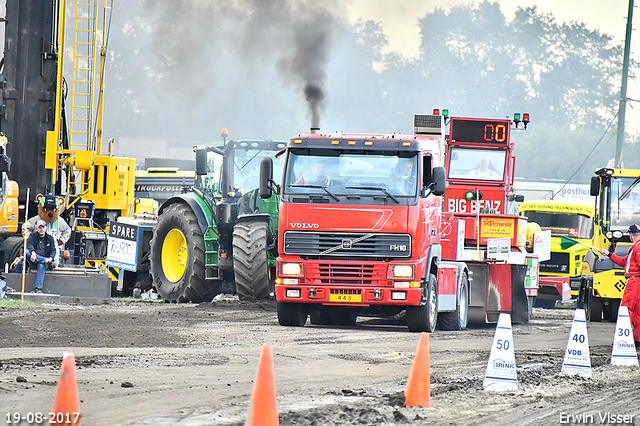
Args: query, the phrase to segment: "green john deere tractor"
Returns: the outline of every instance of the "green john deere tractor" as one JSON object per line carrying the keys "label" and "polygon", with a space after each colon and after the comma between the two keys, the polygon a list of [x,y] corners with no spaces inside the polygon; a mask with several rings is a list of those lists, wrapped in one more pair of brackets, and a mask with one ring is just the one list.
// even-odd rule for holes
{"label": "green john deere tractor", "polygon": [[169,199],[160,207],[158,221],[154,229],[150,247],[150,269],[157,292],[167,302],[197,302],[211,300],[217,293],[236,293],[243,300],[268,299],[274,289],[272,280],[277,254],[278,194],[264,200],[258,194],[260,160],[265,157],[273,157],[276,173],[282,170],[283,161],[274,155],[286,147],[285,142],[269,140],[239,140],[194,147],[196,154],[196,179],[193,191]]}

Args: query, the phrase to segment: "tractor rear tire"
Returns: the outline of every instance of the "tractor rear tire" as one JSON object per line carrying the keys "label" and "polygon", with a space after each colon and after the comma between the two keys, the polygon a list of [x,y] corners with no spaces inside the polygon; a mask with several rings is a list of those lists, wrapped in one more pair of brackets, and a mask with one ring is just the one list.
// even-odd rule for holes
{"label": "tractor rear tire", "polygon": [[437,279],[433,274],[429,274],[428,281],[425,283],[424,296],[426,300],[424,305],[414,306],[407,308],[407,325],[410,331],[415,332],[426,332],[430,333],[435,331],[438,317],[438,306]]}
{"label": "tractor rear tire", "polygon": [[270,228],[266,222],[242,222],[235,224],[233,232],[233,266],[237,293],[240,300],[265,300],[270,298],[272,290],[270,283],[267,259],[267,236]]}
{"label": "tractor rear tire", "polygon": [[153,281],[159,295],[167,302],[178,303],[210,301],[218,291],[220,285],[219,281],[205,281],[205,268],[204,237],[195,214],[186,204],[179,203],[168,206],[159,217],[151,243],[150,254],[151,270]]}

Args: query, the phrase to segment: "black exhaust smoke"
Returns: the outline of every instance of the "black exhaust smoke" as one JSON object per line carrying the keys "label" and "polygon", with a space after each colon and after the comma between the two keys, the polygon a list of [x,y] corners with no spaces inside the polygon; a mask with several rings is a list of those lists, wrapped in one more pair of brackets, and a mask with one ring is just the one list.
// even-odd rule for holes
{"label": "black exhaust smoke", "polygon": [[[189,92],[194,97],[211,90],[211,77],[186,79],[184,74],[203,67],[202,59],[210,50],[215,51],[224,46],[239,57],[238,66],[248,65],[244,70],[261,69],[251,62],[263,62],[265,58],[277,58],[275,63],[286,83],[295,84],[302,93],[307,106],[311,127],[319,127],[321,117],[326,108],[328,98],[326,90],[326,68],[329,57],[333,28],[339,27],[336,16],[345,16],[341,3],[333,0],[185,0],[178,2],[174,0],[141,0],[153,18],[151,37],[161,62],[163,72],[175,71],[175,76],[181,83],[199,81],[206,82],[206,87],[193,87]],[[211,17],[215,17],[215,25],[211,25]],[[216,57],[216,67],[220,59]]]}

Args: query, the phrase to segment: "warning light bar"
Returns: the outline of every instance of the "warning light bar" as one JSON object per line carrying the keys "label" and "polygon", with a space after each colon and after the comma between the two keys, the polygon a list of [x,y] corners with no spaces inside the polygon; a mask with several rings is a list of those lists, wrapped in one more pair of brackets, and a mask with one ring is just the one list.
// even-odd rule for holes
{"label": "warning light bar", "polygon": [[[447,109],[442,109],[442,116],[446,118],[450,117],[449,116],[449,110]],[[432,115],[440,115],[440,109],[436,109],[438,108],[434,109],[433,110]]]}
{"label": "warning light bar", "polygon": [[525,130],[530,121],[529,117],[529,113],[524,113],[522,114],[518,113],[514,113],[513,116],[513,121],[515,125],[515,128],[518,129],[519,123],[522,122]]}

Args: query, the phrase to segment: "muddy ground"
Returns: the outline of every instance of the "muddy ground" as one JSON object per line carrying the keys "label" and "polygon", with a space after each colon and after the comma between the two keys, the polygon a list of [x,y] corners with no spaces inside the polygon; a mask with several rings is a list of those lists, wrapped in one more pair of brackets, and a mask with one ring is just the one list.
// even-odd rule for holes
{"label": "muddy ground", "polygon": [[116,301],[106,306],[43,305],[0,310],[0,423],[5,424],[8,414],[47,413],[52,407],[64,351],[75,353],[83,425],[243,425],[246,419],[262,344],[272,344],[280,425],[485,425],[617,424],[605,420],[626,420],[640,426],[640,369],[610,366],[615,323],[588,323],[593,379],[561,376],[560,372],[574,313],[573,309],[534,309],[534,318],[529,323],[512,325],[519,386],[517,391],[505,393],[484,392],[482,385],[496,325],[476,325],[463,332],[435,332],[430,335],[432,408],[405,408],[403,393],[420,336],[411,332],[399,321],[360,318],[355,327],[311,326],[300,328],[278,326],[274,303],[249,303],[229,301],[192,305]]}

